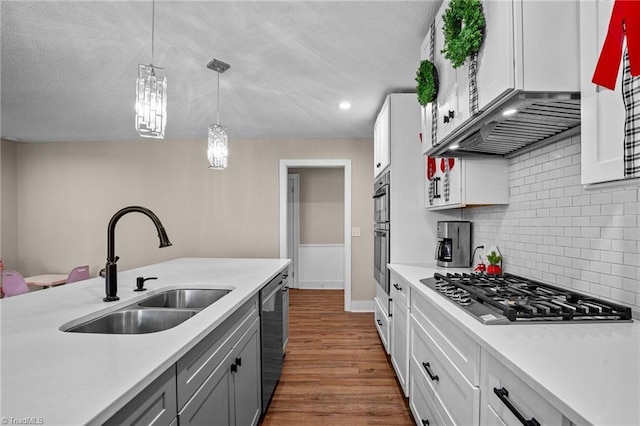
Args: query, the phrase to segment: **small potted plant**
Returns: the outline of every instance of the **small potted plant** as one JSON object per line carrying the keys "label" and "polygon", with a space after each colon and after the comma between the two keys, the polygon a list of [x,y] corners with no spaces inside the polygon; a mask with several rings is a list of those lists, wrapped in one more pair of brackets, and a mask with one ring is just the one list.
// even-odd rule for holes
{"label": "small potted plant", "polygon": [[500,275],[502,272],[501,267],[499,264],[502,259],[501,255],[497,254],[496,251],[492,251],[486,255],[486,258],[489,263],[486,270],[487,274],[494,275]]}

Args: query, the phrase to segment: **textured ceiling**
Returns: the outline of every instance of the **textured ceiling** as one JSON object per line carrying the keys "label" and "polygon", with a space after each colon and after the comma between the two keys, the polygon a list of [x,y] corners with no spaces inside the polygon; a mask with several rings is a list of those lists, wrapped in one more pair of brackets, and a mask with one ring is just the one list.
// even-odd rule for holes
{"label": "textured ceiling", "polygon": [[[228,128],[230,138],[301,138],[372,137],[375,115],[387,93],[414,91],[421,43],[441,1],[281,1],[167,1],[157,0],[155,6],[155,34],[154,65],[165,69],[168,85],[168,112],[166,139],[206,138],[206,128],[216,121],[216,73],[205,66],[213,57],[229,63],[232,67],[220,76],[220,123]],[[138,63],[151,63],[152,1],[4,1],[0,2],[1,36],[1,137],[26,142],[132,140],[138,139],[133,123],[135,88]],[[337,104],[345,98],[353,104],[349,111],[340,111]]]}

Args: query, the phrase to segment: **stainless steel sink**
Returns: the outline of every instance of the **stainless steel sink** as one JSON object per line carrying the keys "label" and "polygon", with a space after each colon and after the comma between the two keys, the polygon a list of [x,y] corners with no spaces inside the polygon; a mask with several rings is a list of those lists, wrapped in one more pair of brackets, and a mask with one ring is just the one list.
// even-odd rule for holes
{"label": "stainless steel sink", "polygon": [[158,332],[172,328],[187,320],[232,291],[228,289],[172,289],[150,296],[141,301],[128,305],[99,317],[84,321],[71,326],[62,326],[61,330],[66,332],[87,333],[118,334],[142,334]]}
{"label": "stainless steel sink", "polygon": [[203,309],[212,304],[230,292],[232,290],[224,289],[177,289],[166,291],[150,297],[138,303],[139,306],[146,307],[168,308],[187,309]]}
{"label": "stainless steel sink", "polygon": [[87,333],[120,334],[143,334],[156,332],[169,329],[178,325],[198,313],[198,310],[177,310],[155,309],[122,309],[105,315],[70,328],[64,331],[70,332]]}

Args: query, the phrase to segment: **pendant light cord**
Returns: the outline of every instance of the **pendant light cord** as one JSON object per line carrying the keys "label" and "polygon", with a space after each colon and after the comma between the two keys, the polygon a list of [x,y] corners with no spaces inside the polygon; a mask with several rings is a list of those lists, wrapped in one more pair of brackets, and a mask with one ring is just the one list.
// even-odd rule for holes
{"label": "pendant light cord", "polygon": [[219,86],[220,73],[218,70],[217,75],[218,75],[217,78],[217,120],[216,122],[218,126],[219,124],[219,109],[220,111],[219,104],[219,95],[220,91]]}
{"label": "pendant light cord", "polygon": [[155,0],[152,0],[152,38],[151,42],[152,46],[151,65],[153,68],[154,56],[154,36],[155,16]]}

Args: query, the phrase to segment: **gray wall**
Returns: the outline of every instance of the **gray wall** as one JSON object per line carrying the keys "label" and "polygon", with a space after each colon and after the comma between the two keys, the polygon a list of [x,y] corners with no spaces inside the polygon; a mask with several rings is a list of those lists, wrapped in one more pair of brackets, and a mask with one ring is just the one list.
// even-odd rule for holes
{"label": "gray wall", "polygon": [[[371,189],[372,185],[373,144],[371,139],[293,140],[230,140],[230,165],[226,171],[214,171],[207,168],[205,140],[145,140],[134,141],[30,144],[19,144],[17,156],[17,194],[19,219],[9,225],[18,228],[19,252],[17,269],[26,275],[53,272],[66,273],[75,265],[89,264],[94,277],[104,265],[106,257],[106,230],[109,219],[120,208],[130,205],[140,205],[152,209],[164,224],[174,246],[158,250],[158,240],[152,223],[140,214],[127,215],[119,221],[116,231],[116,254],[120,256],[119,266],[122,270],[179,257],[193,256],[210,257],[279,257],[278,201],[279,160],[313,158],[352,159],[352,226],[369,226],[372,221]],[[352,241],[352,301],[371,301],[375,290],[372,274],[373,238],[369,231]]]}
{"label": "gray wall", "polygon": [[506,271],[600,296],[631,306],[637,310],[640,306],[640,190],[637,182],[593,190],[585,190],[580,183],[580,137],[576,136],[515,157],[510,162],[510,205],[467,209],[463,211],[463,218],[473,221],[474,245],[498,245],[504,257],[504,265]]}

